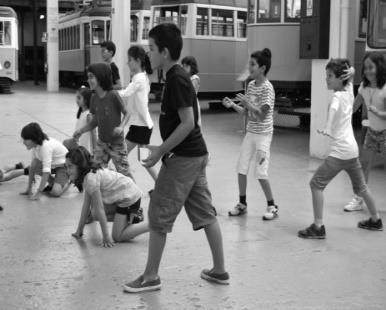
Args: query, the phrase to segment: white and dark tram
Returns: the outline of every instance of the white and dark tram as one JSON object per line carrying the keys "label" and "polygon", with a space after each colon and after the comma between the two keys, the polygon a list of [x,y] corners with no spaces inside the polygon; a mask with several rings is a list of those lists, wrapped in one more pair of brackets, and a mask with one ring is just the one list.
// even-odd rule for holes
{"label": "white and dark tram", "polygon": [[247,0],[187,0],[183,1],[173,0],[153,0],[151,8],[151,26],[153,27],[161,23],[170,22],[177,24],[181,28],[183,39],[183,47],[181,58],[185,56],[194,56],[198,62],[199,74],[201,80],[199,94],[200,98],[219,98],[225,94],[233,94],[243,89],[242,82],[237,79],[245,69],[247,61],[247,35],[246,31],[247,17]]}
{"label": "white and dark tram", "polygon": [[15,11],[9,7],[0,6],[0,92],[9,93],[12,83],[18,80],[18,24],[17,15]]}

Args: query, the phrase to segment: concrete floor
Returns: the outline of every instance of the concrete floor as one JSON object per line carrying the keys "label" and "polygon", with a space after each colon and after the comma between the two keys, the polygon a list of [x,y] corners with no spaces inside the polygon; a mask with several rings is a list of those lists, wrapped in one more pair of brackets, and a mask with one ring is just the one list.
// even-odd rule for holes
{"label": "concrete floor", "polygon": [[[209,182],[223,234],[227,268],[231,276],[231,284],[227,286],[213,285],[199,278],[200,270],[211,266],[210,252],[203,232],[193,232],[184,212],[177,220],[173,233],[169,235],[160,271],[163,287],[161,291],[134,295],[123,293],[121,287],[125,281],[134,279],[143,271],[147,255],[147,234],[128,244],[120,244],[111,249],[100,248],[101,235],[99,226],[94,223],[86,227],[84,240],[78,241],[71,237],[77,226],[83,196],[73,189],[60,199],[44,197],[40,202],[31,202],[17,194],[26,187],[26,177],[21,177],[0,185],[0,203],[5,208],[0,214],[0,310],[27,309],[116,309],[297,309],[365,309],[386,309],[386,259],[385,232],[370,232],[356,228],[357,221],[368,216],[367,212],[344,213],[341,208],[351,198],[352,192],[348,177],[341,173],[326,190],[325,207],[326,240],[304,240],[297,237],[296,232],[312,222],[311,198],[308,182],[320,161],[308,157],[308,133],[299,131],[276,129],[273,141],[270,173],[275,199],[280,207],[280,217],[272,222],[262,222],[261,217],[265,207],[265,200],[257,181],[250,178],[248,191],[249,213],[241,218],[229,218],[226,213],[237,201],[237,189],[235,165],[242,137],[240,117],[235,113],[212,113],[203,109],[203,130],[211,155],[208,171]],[[76,105],[73,90],[63,90],[57,94],[47,94],[43,86],[37,87],[29,83],[15,85],[13,95],[0,95],[0,164],[22,161],[27,163],[30,156],[21,142],[20,131],[27,122],[38,121],[49,135],[62,140],[72,134],[75,122]],[[370,179],[370,185],[382,216],[386,222],[385,190],[386,174],[382,168],[373,168]],[[152,188],[152,182],[146,171],[137,163],[135,153],[129,156],[138,183],[145,193]],[[158,118],[159,104],[151,104],[153,120]],[[159,144],[160,138],[157,124],[151,143]],[[145,197],[142,204],[146,210],[149,199]]]}

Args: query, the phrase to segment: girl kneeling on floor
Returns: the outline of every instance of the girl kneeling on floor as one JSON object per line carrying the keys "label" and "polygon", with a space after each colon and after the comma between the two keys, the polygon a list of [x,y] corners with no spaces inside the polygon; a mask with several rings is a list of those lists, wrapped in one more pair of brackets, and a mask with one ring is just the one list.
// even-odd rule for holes
{"label": "girl kneeling on floor", "polygon": [[[115,242],[125,242],[130,240],[138,235],[149,231],[147,222],[143,222],[142,211],[140,207],[141,195],[141,191],[131,178],[120,173],[103,168],[92,161],[90,153],[84,147],[80,146],[66,153],[66,164],[67,172],[71,180],[80,191],[84,191],[84,199],[80,218],[77,230],[73,235],[76,239],[83,237],[83,230],[90,211],[94,219],[98,220],[100,224],[103,236],[103,241],[102,246],[107,247],[112,247]],[[115,205],[115,212],[111,236],[108,230],[107,221],[104,205]]]}

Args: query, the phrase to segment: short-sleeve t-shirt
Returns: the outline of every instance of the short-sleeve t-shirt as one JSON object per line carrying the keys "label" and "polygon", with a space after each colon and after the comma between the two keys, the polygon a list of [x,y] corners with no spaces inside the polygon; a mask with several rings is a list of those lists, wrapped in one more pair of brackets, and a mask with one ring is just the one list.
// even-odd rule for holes
{"label": "short-sleeve t-shirt", "polygon": [[110,64],[110,65],[112,73],[112,79],[113,85],[115,85],[117,80],[120,80],[119,70],[115,63],[113,62],[111,63]]}
{"label": "short-sleeve t-shirt", "polygon": [[351,119],[352,121],[352,114],[354,97],[352,91],[335,91],[328,109],[335,109],[334,119],[331,124],[331,135],[334,139],[330,139],[329,150],[328,155],[337,158],[344,160],[355,158],[359,156],[357,143],[354,134]]}
{"label": "short-sleeve t-shirt", "polygon": [[267,79],[260,85],[256,87],[256,81],[252,80],[248,85],[247,90],[247,96],[251,104],[256,108],[260,108],[266,105],[269,108],[267,114],[262,118],[256,113],[248,110],[247,123],[246,131],[259,134],[272,133],[273,131],[273,114],[274,110],[275,94],[274,89],[271,83]]}
{"label": "short-sleeve t-shirt", "polygon": [[198,157],[207,154],[207,148],[199,126],[198,125],[198,111],[196,94],[189,76],[181,66],[176,64],[166,73],[166,80],[161,105],[161,111],[159,120],[159,124],[161,136],[164,141],[170,136],[181,122],[177,111],[181,108],[192,107],[194,114],[195,127],[181,143],[171,150],[175,155],[186,157]]}
{"label": "short-sleeve t-shirt", "polygon": [[105,96],[101,98],[95,93],[91,98],[90,109],[90,113],[94,114],[97,120],[98,134],[99,140],[106,143],[122,143],[124,139],[123,135],[117,136],[113,135],[113,129],[121,124],[121,115],[124,109],[122,100],[118,94],[115,90],[112,90],[107,92]]}
{"label": "short-sleeve t-shirt", "polygon": [[[373,106],[380,111],[385,112],[386,110],[385,102],[386,96],[386,84],[381,88],[364,87],[362,82],[359,88],[357,93],[361,94],[364,99],[367,108]],[[369,124],[370,128],[376,131],[382,131],[386,129],[386,120],[379,117],[373,113],[369,112],[368,114]]]}
{"label": "short-sleeve t-shirt", "polygon": [[134,204],[139,198],[140,200],[142,194],[141,191],[131,178],[124,175],[115,171],[110,170],[101,168],[96,170],[95,172],[89,172],[84,179],[83,183],[83,187],[86,193],[92,195],[95,191],[99,189],[101,193],[103,203],[107,204],[111,204],[119,202],[124,200],[128,200],[130,205]]}

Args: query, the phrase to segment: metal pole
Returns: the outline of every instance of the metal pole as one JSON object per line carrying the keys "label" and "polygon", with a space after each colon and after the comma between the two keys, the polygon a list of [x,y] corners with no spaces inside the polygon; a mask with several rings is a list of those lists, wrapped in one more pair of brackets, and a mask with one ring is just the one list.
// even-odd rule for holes
{"label": "metal pole", "polygon": [[58,45],[58,0],[47,0],[47,37],[47,65],[48,69],[47,76],[47,92],[55,92],[59,91],[59,61],[58,52],[59,54]]}
{"label": "metal pole", "polygon": [[112,0],[112,40],[116,46],[116,53],[114,57],[114,61],[117,65],[119,69],[123,88],[127,86],[130,80],[130,74],[129,69],[127,65],[127,52],[130,45],[130,14],[131,6],[130,1],[116,0]]}

